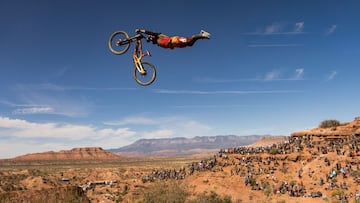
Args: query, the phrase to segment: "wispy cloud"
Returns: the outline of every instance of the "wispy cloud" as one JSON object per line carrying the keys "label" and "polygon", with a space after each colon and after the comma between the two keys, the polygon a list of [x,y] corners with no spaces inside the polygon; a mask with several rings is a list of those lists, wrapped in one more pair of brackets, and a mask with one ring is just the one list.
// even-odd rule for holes
{"label": "wispy cloud", "polygon": [[[17,103],[5,100],[0,100],[0,104],[7,106],[13,109],[11,112],[15,115],[19,115],[42,114],[48,114],[65,116],[72,117],[77,117],[87,115],[88,113],[87,107],[89,104],[82,103],[82,105],[77,106],[77,103],[72,103],[74,104],[68,103],[71,101],[66,101],[63,98],[60,102],[51,99],[49,100],[47,96],[38,95],[36,96],[32,96],[28,97],[28,96],[23,97],[24,103]],[[35,104],[41,100],[34,97],[44,98],[45,99],[40,103]]]}
{"label": "wispy cloud", "polygon": [[173,107],[176,108],[181,108],[185,109],[190,108],[197,108],[195,109],[204,108],[212,108],[216,109],[223,108],[244,108],[255,107],[259,107],[259,105],[234,105],[218,104],[202,104],[200,105],[180,105]]}
{"label": "wispy cloud", "polygon": [[32,107],[30,108],[23,108],[17,109],[12,112],[15,114],[54,114],[55,112],[53,108],[49,107]]}
{"label": "wispy cloud", "polygon": [[[224,83],[245,82],[259,82],[280,81],[290,81],[303,80],[304,78],[304,68],[297,68],[293,74],[289,74],[286,76],[282,76],[285,74],[279,70],[273,70],[262,75],[252,78],[227,79],[215,78],[206,77],[200,78],[195,78],[194,81],[202,83]],[[194,91],[193,94],[209,94],[232,93],[236,94],[244,93],[244,94],[248,92],[246,91],[236,91],[232,92],[224,91],[213,92],[211,91],[200,91],[198,92]],[[166,90],[155,90],[161,93],[167,93]],[[248,93],[256,93],[256,91],[249,91]],[[181,94],[181,91],[177,92]]]}
{"label": "wispy cloud", "polygon": [[264,34],[267,35],[276,33],[280,33],[282,29],[283,26],[278,23],[273,23],[273,24],[266,26],[265,31],[264,29]]}
{"label": "wispy cloud", "polygon": [[326,34],[330,34],[334,33],[337,29],[337,25],[334,24],[330,26],[331,27],[326,30]]}
{"label": "wispy cloud", "polygon": [[291,90],[256,90],[250,91],[246,90],[230,90],[216,91],[212,91],[192,90],[179,90],[159,89],[154,89],[154,92],[160,94],[184,94],[203,95],[208,95],[227,94],[267,94],[286,93],[295,93],[299,91]]}
{"label": "wispy cloud", "polygon": [[263,48],[278,47],[294,47],[305,46],[302,44],[293,44],[290,43],[286,44],[249,44],[248,47],[251,48]]}
{"label": "wispy cloud", "polygon": [[337,71],[332,71],[326,78],[326,80],[330,81],[328,80],[333,80],[337,74]]}
{"label": "wispy cloud", "polygon": [[0,104],[1,104],[12,107],[40,107],[44,105],[38,105],[28,104],[24,104],[16,103],[6,100],[0,100]]}
{"label": "wispy cloud", "polygon": [[295,70],[295,74],[293,78],[295,80],[299,80],[303,79],[304,72],[304,68],[299,68]]}
{"label": "wispy cloud", "polygon": [[85,92],[84,95],[86,95],[86,91],[121,91],[136,90],[136,88],[108,87],[93,87],[71,86],[66,86],[49,83],[44,83],[40,84],[16,84],[13,89],[16,93],[18,102],[6,101],[0,101],[0,103],[15,108],[12,111],[13,114],[48,114],[65,116],[70,117],[82,117],[91,113],[93,105],[93,101],[89,99],[81,94],[76,94],[75,96],[70,92],[73,91]]}
{"label": "wispy cloud", "polygon": [[[127,90],[127,88],[116,88],[110,87],[108,88],[84,87],[62,86],[49,83],[43,84],[17,84],[13,89],[17,96],[17,98],[12,98],[13,101],[2,101],[1,103],[8,106],[13,108],[12,113],[16,115],[19,114],[48,114],[65,116],[70,117],[82,117],[88,115],[92,112],[93,108],[93,101],[87,97],[82,95],[86,95],[86,93],[82,94],[81,95],[81,91],[110,91]],[[68,91],[80,91],[80,94],[75,95]]]}
{"label": "wispy cloud", "polygon": [[172,121],[175,118],[171,117],[159,117],[153,118],[155,117],[139,116],[131,116],[119,120],[107,121],[103,123],[106,125],[120,125],[118,126],[127,125],[134,125],[132,124],[139,125],[154,125],[166,122]]}
{"label": "wispy cloud", "polygon": [[276,70],[269,72],[265,75],[264,80],[265,81],[289,81],[302,80],[304,75],[304,68],[297,68],[299,69],[295,69],[295,74],[289,77],[282,77],[282,73],[280,71]]}
{"label": "wispy cloud", "polygon": [[91,104],[85,100],[81,101],[81,100],[77,101],[64,97],[54,96],[54,97],[43,95],[35,95],[37,96],[25,97],[27,104],[18,104],[18,107],[24,106],[25,108],[15,108],[11,113],[15,115],[23,114],[21,115],[38,114],[48,114],[65,116],[70,117],[81,117],[85,116],[89,114],[91,110],[90,109]]}
{"label": "wispy cloud", "polygon": [[114,91],[131,90],[135,90],[139,88],[116,87],[94,87],[74,86],[68,86],[60,85],[49,83],[44,83],[42,84],[18,84],[16,85],[16,89],[20,90],[27,89],[27,90],[40,91],[44,90],[47,91],[55,91],[53,92],[60,91]]}
{"label": "wispy cloud", "polygon": [[304,34],[304,28],[305,24],[302,20],[302,22],[297,22],[295,23],[293,28],[292,29],[286,28],[287,27],[283,24],[276,22],[273,23],[269,25],[265,26],[265,28],[261,29],[262,28],[256,30],[256,32],[245,33],[243,34],[250,35],[289,35],[300,34]]}
{"label": "wispy cloud", "polygon": [[231,79],[224,79],[218,78],[204,77],[200,77],[198,78],[194,78],[195,83],[196,82],[205,83],[225,83],[238,82],[242,82],[259,81],[263,79],[258,78],[247,78]]}
{"label": "wispy cloud", "polygon": [[304,22],[299,22],[295,23],[295,25],[294,32],[298,33],[302,33],[304,29]]}
{"label": "wispy cloud", "polygon": [[278,80],[280,78],[280,74],[282,74],[278,71],[277,70],[269,72],[265,75],[265,76],[264,80],[267,81]]}

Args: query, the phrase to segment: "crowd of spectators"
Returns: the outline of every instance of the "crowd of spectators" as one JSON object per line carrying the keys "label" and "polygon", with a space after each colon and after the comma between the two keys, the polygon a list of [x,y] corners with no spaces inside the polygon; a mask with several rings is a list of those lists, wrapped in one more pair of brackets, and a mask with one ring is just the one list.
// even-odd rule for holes
{"label": "crowd of spectators", "polygon": [[[332,190],[341,189],[348,192],[346,192],[337,198],[344,202],[350,198],[360,198],[358,191],[348,191],[348,187],[349,183],[360,185],[360,171],[359,167],[360,161],[354,157],[359,156],[359,136],[351,136],[345,139],[337,139],[321,140],[317,139],[313,136],[304,136],[300,137],[290,137],[284,142],[267,146],[255,147],[237,147],[225,149],[221,149],[218,153],[210,158],[188,164],[187,168],[168,170],[164,169],[160,170],[155,170],[151,173],[143,178],[144,182],[148,181],[172,179],[182,179],[197,172],[208,171],[224,171],[225,167],[230,168],[229,176],[238,176],[243,177],[245,186],[249,187],[253,190],[267,190],[269,187],[274,194],[287,194],[291,197],[304,197],[308,196],[317,197],[322,196],[321,191],[307,191],[305,184],[303,184],[303,178],[308,178],[305,180],[314,180],[313,184],[318,185],[325,190]],[[279,171],[285,174],[288,172],[288,164],[298,163],[298,168],[295,172],[297,177],[297,181],[276,177],[275,172]],[[314,178],[315,169],[304,166],[316,158],[323,160],[324,165],[323,170],[328,170]],[[290,160],[288,155],[308,153],[311,158],[303,160],[300,155]],[[328,158],[329,153],[335,153],[337,157],[342,157],[336,160]],[[345,158],[350,156],[350,161]]]}

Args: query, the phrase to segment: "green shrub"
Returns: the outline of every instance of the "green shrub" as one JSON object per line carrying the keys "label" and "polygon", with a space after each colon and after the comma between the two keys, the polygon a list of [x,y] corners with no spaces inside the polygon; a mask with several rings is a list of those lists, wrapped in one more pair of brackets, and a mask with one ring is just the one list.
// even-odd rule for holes
{"label": "green shrub", "polygon": [[279,153],[278,149],[277,148],[274,148],[270,149],[269,153],[273,155],[275,155]]}
{"label": "green shrub", "polygon": [[321,122],[319,126],[321,128],[328,128],[332,127],[332,128],[336,127],[340,125],[340,122],[336,120],[325,120]]}
{"label": "green shrub", "polygon": [[331,194],[332,196],[333,197],[343,195],[345,194],[344,190],[338,189],[334,189],[336,190],[333,190]]}
{"label": "green shrub", "polygon": [[189,202],[192,203],[230,203],[232,202],[231,197],[232,196],[226,195],[223,197],[219,196],[216,192],[212,191],[208,194],[205,192],[196,197],[197,198]]}
{"label": "green shrub", "polygon": [[171,181],[167,182],[157,182],[153,184],[148,188],[143,191],[143,197],[140,203],[181,203],[185,202],[185,201],[189,195],[189,194],[186,187],[180,185],[180,183],[175,181]]}

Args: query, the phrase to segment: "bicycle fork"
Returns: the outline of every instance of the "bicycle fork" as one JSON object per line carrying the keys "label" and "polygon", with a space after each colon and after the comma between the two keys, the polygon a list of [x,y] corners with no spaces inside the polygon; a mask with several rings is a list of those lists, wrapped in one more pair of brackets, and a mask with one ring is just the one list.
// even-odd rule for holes
{"label": "bicycle fork", "polygon": [[143,57],[139,57],[135,55],[133,55],[133,61],[138,72],[142,75],[146,75],[146,71],[143,67],[141,62],[141,58]]}

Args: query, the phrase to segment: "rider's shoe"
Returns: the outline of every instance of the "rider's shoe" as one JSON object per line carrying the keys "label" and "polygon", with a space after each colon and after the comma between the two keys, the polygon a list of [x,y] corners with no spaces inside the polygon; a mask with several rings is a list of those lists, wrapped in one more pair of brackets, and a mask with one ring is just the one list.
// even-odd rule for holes
{"label": "rider's shoe", "polygon": [[204,38],[210,39],[211,34],[203,30],[201,30],[200,33],[200,35]]}

